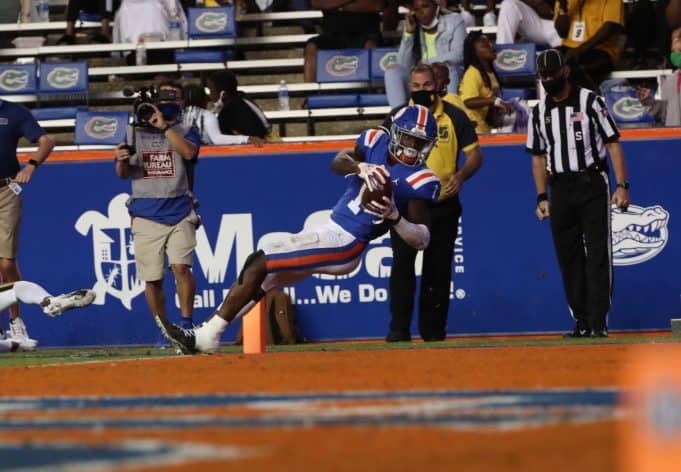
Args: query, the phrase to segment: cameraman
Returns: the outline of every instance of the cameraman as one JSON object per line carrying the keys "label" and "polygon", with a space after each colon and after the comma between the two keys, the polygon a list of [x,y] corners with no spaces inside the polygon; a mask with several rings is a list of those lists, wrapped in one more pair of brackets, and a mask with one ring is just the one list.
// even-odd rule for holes
{"label": "cameraman", "polygon": [[135,104],[135,124],[128,129],[127,143],[120,144],[116,151],[116,173],[121,178],[132,178],[132,196],[128,202],[134,246],[137,277],[146,282],[145,294],[148,305],[155,319],[167,316],[163,288],[163,281],[166,255],[176,282],[183,327],[192,328],[193,302],[195,291],[195,280],[191,270],[194,249],[196,245],[195,232],[201,221],[195,211],[195,200],[192,194],[192,170],[197,158],[201,140],[195,127],[187,127],[182,124],[181,113],[183,105],[182,88],[173,82],[162,84],[157,92],[152,89],[150,94],[145,90],[140,91]]}

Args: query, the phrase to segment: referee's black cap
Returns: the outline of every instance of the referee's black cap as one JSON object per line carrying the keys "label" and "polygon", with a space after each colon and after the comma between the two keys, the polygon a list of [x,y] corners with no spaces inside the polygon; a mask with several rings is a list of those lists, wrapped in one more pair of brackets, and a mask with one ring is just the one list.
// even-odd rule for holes
{"label": "referee's black cap", "polygon": [[537,58],[537,71],[539,75],[546,76],[552,75],[559,71],[565,64],[561,53],[555,49],[548,49],[540,54]]}

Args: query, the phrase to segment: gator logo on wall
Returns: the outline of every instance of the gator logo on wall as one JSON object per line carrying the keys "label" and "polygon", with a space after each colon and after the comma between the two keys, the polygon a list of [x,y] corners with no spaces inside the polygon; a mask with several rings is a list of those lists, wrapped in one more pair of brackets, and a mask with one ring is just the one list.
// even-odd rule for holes
{"label": "gator logo on wall", "polygon": [[0,73],[0,89],[7,91],[14,92],[26,89],[29,81],[29,75],[27,71],[15,69],[7,69]]}
{"label": "gator logo on wall", "polygon": [[612,109],[613,114],[618,118],[624,120],[634,120],[642,118],[646,111],[645,107],[643,107],[641,103],[637,98],[625,96],[619,99],[613,104]]}
{"label": "gator logo on wall", "polygon": [[613,263],[620,266],[638,264],[651,259],[660,253],[668,242],[669,236],[668,226],[670,214],[660,204],[644,208],[636,205],[629,205],[627,212],[612,210],[612,237]]}
{"label": "gator logo on wall", "polygon": [[338,77],[346,77],[355,74],[359,65],[359,60],[357,56],[338,56],[333,56],[328,59],[325,65],[325,69],[328,74]]}
{"label": "gator logo on wall", "polygon": [[111,138],[115,135],[118,128],[118,121],[117,119],[104,116],[94,116],[85,123],[84,128],[86,135],[96,139],[104,139]]}
{"label": "gator logo on wall", "polygon": [[505,49],[499,52],[495,61],[495,65],[500,71],[511,72],[521,70],[526,66],[527,60],[527,50],[519,49]]}
{"label": "gator logo on wall", "polygon": [[49,86],[58,89],[68,89],[76,86],[80,77],[80,69],[73,67],[56,67],[49,72],[46,79]]}
{"label": "gator logo on wall", "polygon": [[223,12],[204,12],[197,17],[195,21],[195,25],[198,30],[203,33],[217,33],[222,31],[226,28],[228,21],[228,15]]}
{"label": "gator logo on wall", "polygon": [[381,70],[385,71],[385,70],[393,68],[397,66],[397,52],[393,51],[387,53],[382,56],[379,62],[379,66]]}

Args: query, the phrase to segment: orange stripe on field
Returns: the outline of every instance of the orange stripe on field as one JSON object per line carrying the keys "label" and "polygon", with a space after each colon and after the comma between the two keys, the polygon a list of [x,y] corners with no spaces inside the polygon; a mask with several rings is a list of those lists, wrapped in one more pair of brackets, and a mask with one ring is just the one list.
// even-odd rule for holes
{"label": "orange stripe on field", "polygon": [[[237,155],[301,153],[331,151],[338,151],[342,149],[354,147],[354,140],[337,140],[335,141],[288,143],[268,143],[261,147],[250,145],[216,146],[206,146],[201,148],[200,156],[230,156]],[[48,162],[83,161],[105,161],[110,160],[113,165],[114,149],[109,150],[75,151],[58,151],[51,154]],[[623,140],[677,139],[681,138],[681,128],[650,128],[646,129],[628,129],[620,130]],[[481,145],[524,145],[526,141],[526,134],[497,134],[493,135],[483,135],[478,138]],[[17,156],[21,162],[27,162],[31,157],[32,153],[21,153]]]}
{"label": "orange stripe on field", "polygon": [[365,246],[364,242],[359,244],[342,253],[313,255],[301,257],[296,257],[287,259],[272,261],[267,261],[266,265],[269,270],[289,266],[301,266],[326,262],[333,262],[344,259],[362,252]]}

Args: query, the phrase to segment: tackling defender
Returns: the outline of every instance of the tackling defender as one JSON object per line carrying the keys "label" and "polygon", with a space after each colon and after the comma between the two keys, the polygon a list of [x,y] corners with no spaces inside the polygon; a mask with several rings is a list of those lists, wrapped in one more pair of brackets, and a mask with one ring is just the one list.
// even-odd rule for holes
{"label": "tackling defender", "polygon": [[[405,107],[395,114],[389,132],[383,128],[366,130],[357,139],[354,150],[343,150],[336,155],[331,166],[335,173],[349,177],[347,189],[333,209],[330,220],[325,224],[273,242],[248,257],[236,281],[218,310],[200,327],[185,331],[162,317],[155,318],[165,336],[185,354],[214,352],[220,345],[221,336],[231,322],[247,313],[269,290],[296,282],[315,273],[338,275],[350,273],[359,264],[361,255],[367,243],[394,228],[407,243],[417,249],[423,249],[428,246],[430,238],[428,202],[437,201],[440,190],[439,178],[423,164],[437,139],[437,127],[434,117],[427,108],[419,105]],[[382,196],[383,201],[369,201],[362,205],[362,195],[366,187],[373,190],[385,183],[387,178],[392,180],[392,197]]]}
{"label": "tackling defender", "polygon": [[[55,317],[70,309],[84,307],[90,305],[95,299],[94,291],[84,289],[56,296],[52,295],[41,286],[35,283],[26,281],[18,281],[13,283],[0,284],[0,312],[18,303],[33,304],[39,305],[47,316]],[[10,337],[3,339],[0,335],[0,352],[34,351],[39,341],[23,336]]]}

